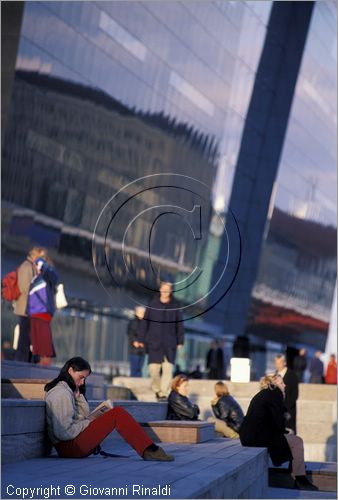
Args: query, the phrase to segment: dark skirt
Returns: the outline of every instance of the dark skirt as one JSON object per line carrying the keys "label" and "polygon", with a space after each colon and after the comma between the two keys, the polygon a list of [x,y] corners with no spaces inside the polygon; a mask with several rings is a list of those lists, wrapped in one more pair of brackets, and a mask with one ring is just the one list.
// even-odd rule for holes
{"label": "dark skirt", "polygon": [[52,338],[52,334],[50,325],[51,321],[43,319],[31,317],[30,324],[30,329],[32,349],[33,349],[32,354],[37,355],[44,357],[55,357],[56,355],[54,347]]}

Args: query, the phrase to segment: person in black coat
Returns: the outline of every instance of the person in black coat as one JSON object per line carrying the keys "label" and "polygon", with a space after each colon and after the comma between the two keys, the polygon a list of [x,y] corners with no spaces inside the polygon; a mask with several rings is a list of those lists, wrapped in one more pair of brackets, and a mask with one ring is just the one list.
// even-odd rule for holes
{"label": "person in black coat", "polygon": [[300,489],[313,490],[318,490],[307,478],[305,474],[304,453],[303,440],[292,432],[286,433],[284,414],[284,401],[285,385],[281,376],[277,374],[262,377],[260,384],[261,390],[252,399],[239,431],[240,439],[242,445],[252,447],[266,447],[271,458],[273,465],[279,466],[285,462],[292,460],[292,474],[295,479],[295,486]]}
{"label": "person in black coat", "polygon": [[223,378],[224,374],[224,359],[223,350],[221,349],[217,340],[212,340],[209,351],[207,353],[206,366],[209,371],[208,376],[209,379],[219,379]]}
{"label": "person in black coat", "polygon": [[131,377],[142,377],[142,371],[145,355],[145,351],[144,346],[141,346],[139,336],[140,326],[144,316],[145,308],[141,306],[135,306],[135,317],[129,322],[127,330],[128,340],[128,346],[130,366],[130,373]]}
{"label": "person in black coat", "polygon": [[169,396],[168,401],[168,407],[167,420],[198,420],[198,416],[200,412],[199,407],[196,405],[191,403],[188,398],[189,390],[189,385],[188,378],[184,375],[177,375],[173,380],[171,386],[172,389]]}
{"label": "person in black coat", "polygon": [[240,406],[234,398],[229,393],[227,385],[221,381],[220,381],[215,384],[215,389],[216,397],[211,402],[212,409],[215,416],[215,418],[209,416],[208,421],[215,423],[215,430],[221,433],[228,438],[238,438],[239,436],[238,432],[243,420],[244,416],[243,412]]}
{"label": "person in black coat", "polygon": [[176,355],[177,348],[181,348],[184,343],[184,335],[183,320],[179,302],[172,295],[172,285],[169,283],[161,283],[160,290],[160,295],[153,298],[146,310],[140,329],[140,339],[141,345],[145,344],[148,360],[149,370],[152,381],[152,388],[155,393],[158,400],[166,399],[169,392]]}
{"label": "person in black coat", "polygon": [[299,383],[303,383],[304,381],[304,373],[307,367],[307,361],[306,350],[307,349],[304,348],[300,349],[298,355],[294,358],[293,363],[293,369],[296,374],[298,378]]}
{"label": "person in black coat", "polygon": [[286,410],[285,415],[287,422],[287,427],[292,429],[296,434],[296,426],[297,410],[296,406],[299,392],[299,385],[298,378],[294,371],[293,371],[287,367],[285,356],[280,354],[275,356],[275,360],[276,374],[278,374],[282,377],[286,387],[285,390],[285,396],[284,405]]}

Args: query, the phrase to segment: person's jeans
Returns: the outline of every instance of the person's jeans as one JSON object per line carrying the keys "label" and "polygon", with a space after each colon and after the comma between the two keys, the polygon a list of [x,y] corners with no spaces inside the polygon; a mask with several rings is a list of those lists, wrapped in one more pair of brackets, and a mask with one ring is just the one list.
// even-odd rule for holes
{"label": "person's jeans", "polygon": [[131,354],[129,355],[130,367],[130,376],[133,377],[142,377],[142,370],[144,362],[144,355]]}
{"label": "person's jeans", "polygon": [[303,440],[299,436],[292,434],[284,434],[290,448],[293,457],[292,464],[292,471],[295,476],[301,475],[305,475],[304,451]]}
{"label": "person's jeans", "polygon": [[58,442],[54,445],[60,457],[67,458],[81,458],[90,455],[97,446],[115,429],[130,446],[132,446],[141,457],[146,448],[150,446],[153,442],[145,432],[144,430],[127,411],[120,407],[115,407],[95,419],[75,438],[71,440]]}
{"label": "person's jeans", "polygon": [[234,439],[239,438],[239,434],[233,429],[226,424],[226,422],[220,419],[213,417],[208,417],[207,421],[215,424],[215,431],[223,434],[225,436],[223,437]]}

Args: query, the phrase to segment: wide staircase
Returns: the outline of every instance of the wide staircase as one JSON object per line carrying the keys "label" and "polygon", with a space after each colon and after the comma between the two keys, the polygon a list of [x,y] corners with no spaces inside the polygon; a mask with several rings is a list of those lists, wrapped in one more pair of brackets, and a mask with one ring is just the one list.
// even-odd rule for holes
{"label": "wide staircase", "polygon": [[[270,498],[268,485],[278,488],[293,488],[293,482],[285,469],[270,466],[265,448],[243,448],[238,441],[217,437],[212,424],[205,421],[195,422],[172,422],[166,420],[167,403],[157,402],[150,389],[150,381],[146,379],[119,378],[110,386],[104,385],[102,375],[92,374],[87,383],[87,389],[92,409],[102,400],[108,398],[114,400],[114,406],[122,406],[135,418],[154,441],[164,443],[163,448],[175,455],[175,462],[158,464],[142,462],[115,431],[101,444],[105,450],[122,455],[107,462],[102,457],[92,456],[80,463],[84,476],[93,488],[111,487],[111,477],[108,471],[118,469],[126,487],[132,488],[136,470],[142,464],[142,485],[152,485],[155,480],[163,487],[170,482],[171,491],[170,496],[174,498]],[[85,495],[79,490],[81,479],[75,480],[80,461],[70,459],[66,461],[58,458],[47,439],[45,427],[45,404],[43,399],[45,383],[55,377],[59,370],[55,368],[40,368],[22,363],[4,362],[2,368],[2,498],[12,497],[9,485],[27,483],[29,471],[34,469],[32,485],[50,483],[49,472],[53,469],[53,481],[65,488],[71,479],[80,496],[94,497],[93,492]],[[329,492],[336,491],[336,463],[317,463],[307,464],[307,473],[321,490]],[[210,397],[213,381],[190,381],[191,397],[202,409],[202,418],[210,415]],[[230,390],[245,410],[252,396],[252,392],[258,390],[258,384],[229,384]],[[125,496],[124,491],[107,491],[106,498],[119,498]],[[159,471],[154,477],[153,466]],[[101,474],[102,465],[106,473]]]}
{"label": "wide staircase", "polygon": [[[113,396],[115,406],[122,406],[135,418],[154,441],[161,443],[165,450],[175,456],[175,462],[159,463],[142,461],[115,431],[101,444],[104,450],[119,455],[108,459],[93,455],[84,460],[71,459],[63,460],[57,457],[46,436],[45,419],[44,384],[55,376],[58,370],[53,368],[32,370],[29,365],[29,377],[25,377],[24,364],[15,363],[16,367],[3,365],[2,382],[2,498],[13,498],[14,493],[21,497],[39,487],[51,498],[63,497],[61,493],[71,485],[77,498],[95,498],[104,488],[104,498],[117,498],[139,496],[137,488],[149,488],[143,491],[143,498],[153,497],[152,488],[157,488],[172,498],[266,498],[268,485],[268,460],[266,448],[243,448],[238,441],[216,437],[214,425],[207,422],[171,422],[166,420],[167,402],[141,401],[132,399],[131,390],[121,387],[106,387],[98,374],[92,374],[87,382],[87,390],[90,395],[90,407],[94,408],[101,400]],[[122,400],[115,399],[117,394],[126,398]]]}

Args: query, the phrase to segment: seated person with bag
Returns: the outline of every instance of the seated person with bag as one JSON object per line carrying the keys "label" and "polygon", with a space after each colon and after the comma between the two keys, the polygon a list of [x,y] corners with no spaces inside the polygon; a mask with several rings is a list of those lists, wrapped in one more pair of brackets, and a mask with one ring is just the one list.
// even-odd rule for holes
{"label": "seated person with bag", "polygon": [[182,374],[176,376],[173,380],[171,386],[172,389],[168,399],[168,407],[167,420],[198,420],[198,416],[200,411],[198,406],[190,402],[188,398],[189,388],[189,384],[188,377]]}
{"label": "seated person with bag", "polygon": [[215,416],[215,418],[211,417],[207,418],[209,422],[214,422],[216,431],[222,434],[227,438],[239,438],[239,429],[242,423],[244,416],[242,409],[237,402],[229,393],[227,385],[221,381],[220,381],[215,384],[215,389],[216,397],[211,402],[212,409]]}
{"label": "seated person with bag", "polygon": [[48,434],[59,456],[63,458],[81,458],[86,457],[96,452],[101,443],[115,428],[121,436],[144,460],[163,461],[171,461],[175,458],[168,454],[151,440],[142,428],[127,411],[120,407],[113,408],[103,413],[92,421],[88,417],[90,412],[88,403],[85,397],[85,381],[92,371],[89,363],[81,357],[74,357],[67,361],[56,378],[45,386],[46,413]]}

